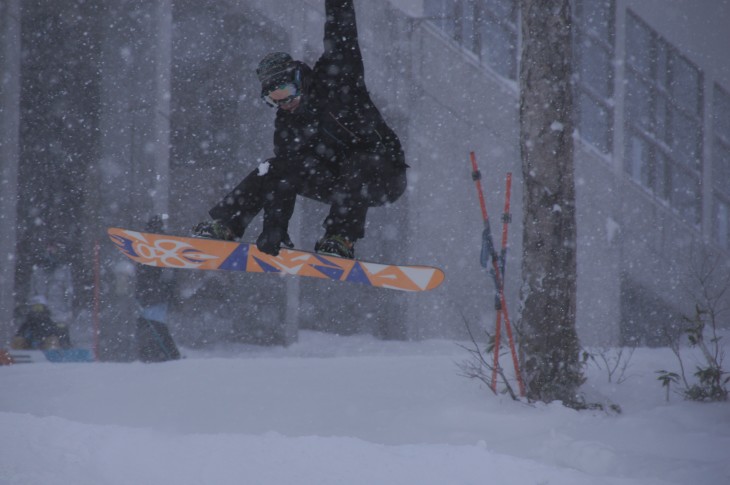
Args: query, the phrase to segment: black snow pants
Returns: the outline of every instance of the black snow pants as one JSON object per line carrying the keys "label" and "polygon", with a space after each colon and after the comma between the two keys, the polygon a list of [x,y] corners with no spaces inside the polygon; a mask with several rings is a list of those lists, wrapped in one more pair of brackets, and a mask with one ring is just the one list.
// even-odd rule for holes
{"label": "black snow pants", "polygon": [[143,362],[162,362],[170,360],[178,360],[181,356],[179,350],[172,337],[166,324],[156,321],[150,320],[140,317],[137,323],[137,333],[136,333],[138,352],[138,358]]}
{"label": "black snow pants", "polygon": [[264,213],[263,231],[286,231],[294,208],[296,196],[299,195],[332,205],[323,225],[326,235],[338,235],[346,237],[353,242],[364,237],[366,216],[369,207],[381,206],[393,202],[402,195],[406,187],[406,167],[401,154],[393,157],[386,149],[379,152],[365,152],[351,153],[334,165],[311,156],[299,160],[269,159],[252,172],[208,213],[214,219],[221,220],[240,238],[253,218],[263,209]]}

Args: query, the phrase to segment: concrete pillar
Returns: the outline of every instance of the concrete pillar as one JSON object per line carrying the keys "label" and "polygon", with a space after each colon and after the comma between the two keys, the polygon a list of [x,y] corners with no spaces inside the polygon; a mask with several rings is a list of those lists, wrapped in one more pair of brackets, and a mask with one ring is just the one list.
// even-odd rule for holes
{"label": "concrete pillar", "polygon": [[[128,0],[120,2],[109,2],[105,14],[109,20],[102,34],[100,145],[101,158],[91,184],[93,212],[99,228],[118,226],[142,229],[150,215],[167,212],[169,200],[170,76],[172,13],[171,0],[150,1]],[[103,270],[100,354],[103,360],[131,360],[135,358],[134,335],[137,311],[134,295],[134,265],[122,258],[110,244],[102,244],[102,261],[108,266]]]}
{"label": "concrete pillar", "polygon": [[4,347],[14,333],[14,323],[12,319],[14,305],[14,288],[17,212],[17,191],[19,152],[20,69],[20,0],[0,0],[0,228],[0,304],[0,347]]}

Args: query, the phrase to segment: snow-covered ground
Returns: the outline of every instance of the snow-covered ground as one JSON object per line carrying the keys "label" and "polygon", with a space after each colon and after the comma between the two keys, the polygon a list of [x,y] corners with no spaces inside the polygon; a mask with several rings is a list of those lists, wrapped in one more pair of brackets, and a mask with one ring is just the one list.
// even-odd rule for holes
{"label": "snow-covered ground", "polygon": [[31,364],[0,367],[0,484],[46,485],[155,484],[490,484],[509,485],[666,484],[717,485],[730,483],[730,404],[689,403],[672,394],[668,403],[654,371],[678,368],[673,356],[667,349],[640,349],[632,356],[625,383],[609,385],[606,372],[590,366],[588,372],[592,387],[623,407],[623,413],[577,412],[555,404],[530,405],[494,395],[475,381],[460,377],[456,364],[468,357],[453,341],[384,342],[365,336],[342,337],[302,331],[299,343],[287,348],[264,348],[232,345],[205,351],[185,350],[186,360],[160,364]]}

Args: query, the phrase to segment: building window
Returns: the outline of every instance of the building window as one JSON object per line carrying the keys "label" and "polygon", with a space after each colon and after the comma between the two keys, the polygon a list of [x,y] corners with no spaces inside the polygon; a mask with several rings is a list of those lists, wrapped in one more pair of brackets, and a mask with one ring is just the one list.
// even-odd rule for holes
{"label": "building window", "polygon": [[730,94],[715,84],[713,99],[713,139],[712,162],[713,196],[713,231],[716,242],[724,249],[730,249]]}
{"label": "building window", "polygon": [[[575,4],[574,38],[576,71],[578,75],[575,104],[576,122],[582,139],[607,155],[612,152],[613,136],[613,104],[615,24],[615,0],[577,0]],[[481,63],[507,79],[518,80],[518,2],[514,0],[426,0],[424,5],[425,17],[451,38],[469,51],[477,55]]]}
{"label": "building window", "polygon": [[518,31],[517,0],[426,0],[424,4],[425,17],[450,37],[469,51],[477,55],[481,63],[489,67],[503,77],[513,80],[517,80],[517,41]]}
{"label": "building window", "polygon": [[663,299],[651,288],[637,282],[627,275],[623,275],[620,280],[620,345],[633,347],[640,346],[658,347],[666,346],[667,332],[680,334],[683,320],[682,316],[672,307],[671,303]]}
{"label": "building window", "polygon": [[574,4],[573,38],[574,42],[574,62],[577,79],[575,94],[575,104],[576,124],[582,139],[607,155],[612,152],[613,136],[614,51],[615,25],[615,0],[577,0]]}
{"label": "building window", "polygon": [[703,103],[702,74],[699,69],[629,10],[627,17],[626,99],[625,104],[626,130],[625,169],[628,175],[690,223],[699,226],[701,215],[701,193],[700,188],[702,141],[702,107]]}
{"label": "building window", "polygon": [[480,19],[478,36],[479,48],[479,54],[482,61],[502,76],[513,80],[517,80],[518,38],[518,9],[516,0],[485,0],[479,3],[478,18]]}

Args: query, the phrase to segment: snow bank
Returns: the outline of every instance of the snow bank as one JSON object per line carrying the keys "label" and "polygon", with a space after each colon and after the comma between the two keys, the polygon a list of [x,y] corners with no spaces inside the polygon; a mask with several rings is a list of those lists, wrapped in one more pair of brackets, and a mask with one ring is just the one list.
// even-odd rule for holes
{"label": "snow bank", "polygon": [[675,396],[667,404],[654,370],[673,367],[670,351],[641,349],[635,353],[626,383],[611,386],[599,369],[589,369],[592,386],[625,408],[620,416],[569,410],[557,404],[530,405],[492,394],[472,381],[459,377],[455,363],[467,357],[453,342],[383,342],[367,337],[337,337],[303,331],[301,342],[289,348],[264,348],[229,345],[206,351],[187,351],[188,359],[162,364],[29,364],[0,368],[0,484],[238,484],[407,484],[649,484],[730,484],[730,405],[688,403]]}

